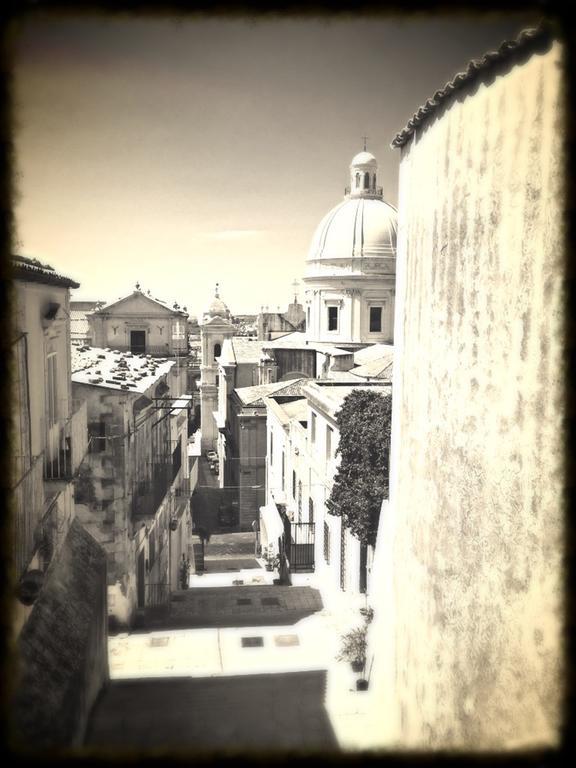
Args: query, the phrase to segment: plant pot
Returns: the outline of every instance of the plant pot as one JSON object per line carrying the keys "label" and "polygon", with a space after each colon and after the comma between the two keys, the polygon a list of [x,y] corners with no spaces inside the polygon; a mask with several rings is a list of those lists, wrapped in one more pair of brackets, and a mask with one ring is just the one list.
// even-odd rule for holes
{"label": "plant pot", "polygon": [[360,672],[362,671],[364,666],[364,661],[355,660],[351,662],[352,671],[356,672]]}
{"label": "plant pot", "polygon": [[368,689],[368,680],[364,679],[361,678],[356,681],[356,687],[357,691],[364,691]]}

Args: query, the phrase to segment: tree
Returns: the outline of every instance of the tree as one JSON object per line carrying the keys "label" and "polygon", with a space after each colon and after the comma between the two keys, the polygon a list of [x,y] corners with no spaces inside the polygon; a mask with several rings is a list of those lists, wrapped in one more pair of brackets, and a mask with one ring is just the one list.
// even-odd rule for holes
{"label": "tree", "polygon": [[391,395],[367,390],[354,390],[346,399],[336,415],[340,436],[337,452],[341,457],[331,494],[326,504],[329,513],[342,518],[343,525],[351,531],[362,544],[375,545],[380,509],[384,499],[388,497],[389,485],[389,462],[391,411]]}

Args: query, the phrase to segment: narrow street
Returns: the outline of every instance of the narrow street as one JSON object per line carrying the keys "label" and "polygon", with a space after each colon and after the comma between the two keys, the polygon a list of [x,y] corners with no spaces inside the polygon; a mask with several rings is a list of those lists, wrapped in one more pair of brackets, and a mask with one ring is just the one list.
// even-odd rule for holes
{"label": "narrow street", "polygon": [[[152,610],[134,631],[109,637],[110,684],[100,697],[92,713],[85,746],[116,750],[123,747],[132,749],[243,750],[291,749],[338,751],[348,744],[349,732],[361,730],[363,695],[354,690],[354,681],[345,665],[335,663],[340,636],[335,618],[324,608],[320,592],[312,585],[313,574],[296,576],[292,587],[272,584],[273,574],[264,570],[255,558],[253,534],[214,534],[206,548],[206,573],[190,575],[190,589],[174,592],[169,607]],[[350,694],[343,699],[342,690]]]}

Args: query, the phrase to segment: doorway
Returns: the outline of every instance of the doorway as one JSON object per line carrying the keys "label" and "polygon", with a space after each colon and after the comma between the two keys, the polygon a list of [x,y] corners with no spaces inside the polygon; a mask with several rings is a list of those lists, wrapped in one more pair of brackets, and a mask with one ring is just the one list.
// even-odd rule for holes
{"label": "doorway", "polygon": [[130,331],[130,351],[134,354],[146,354],[146,332],[141,330]]}
{"label": "doorway", "polygon": [[145,555],[144,548],[142,548],[138,555],[137,570],[137,608],[145,608]]}

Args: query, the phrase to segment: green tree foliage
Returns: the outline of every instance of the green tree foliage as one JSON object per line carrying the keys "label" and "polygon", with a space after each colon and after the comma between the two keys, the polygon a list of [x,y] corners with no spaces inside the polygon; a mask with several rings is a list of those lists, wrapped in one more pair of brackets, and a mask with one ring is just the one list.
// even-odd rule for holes
{"label": "green tree foliage", "polygon": [[342,517],[343,524],[364,544],[375,545],[380,510],[383,499],[388,498],[389,484],[389,462],[391,411],[391,396],[368,390],[355,390],[345,400],[336,416],[340,434],[337,452],[341,459],[330,497],[326,503],[329,514]]}

